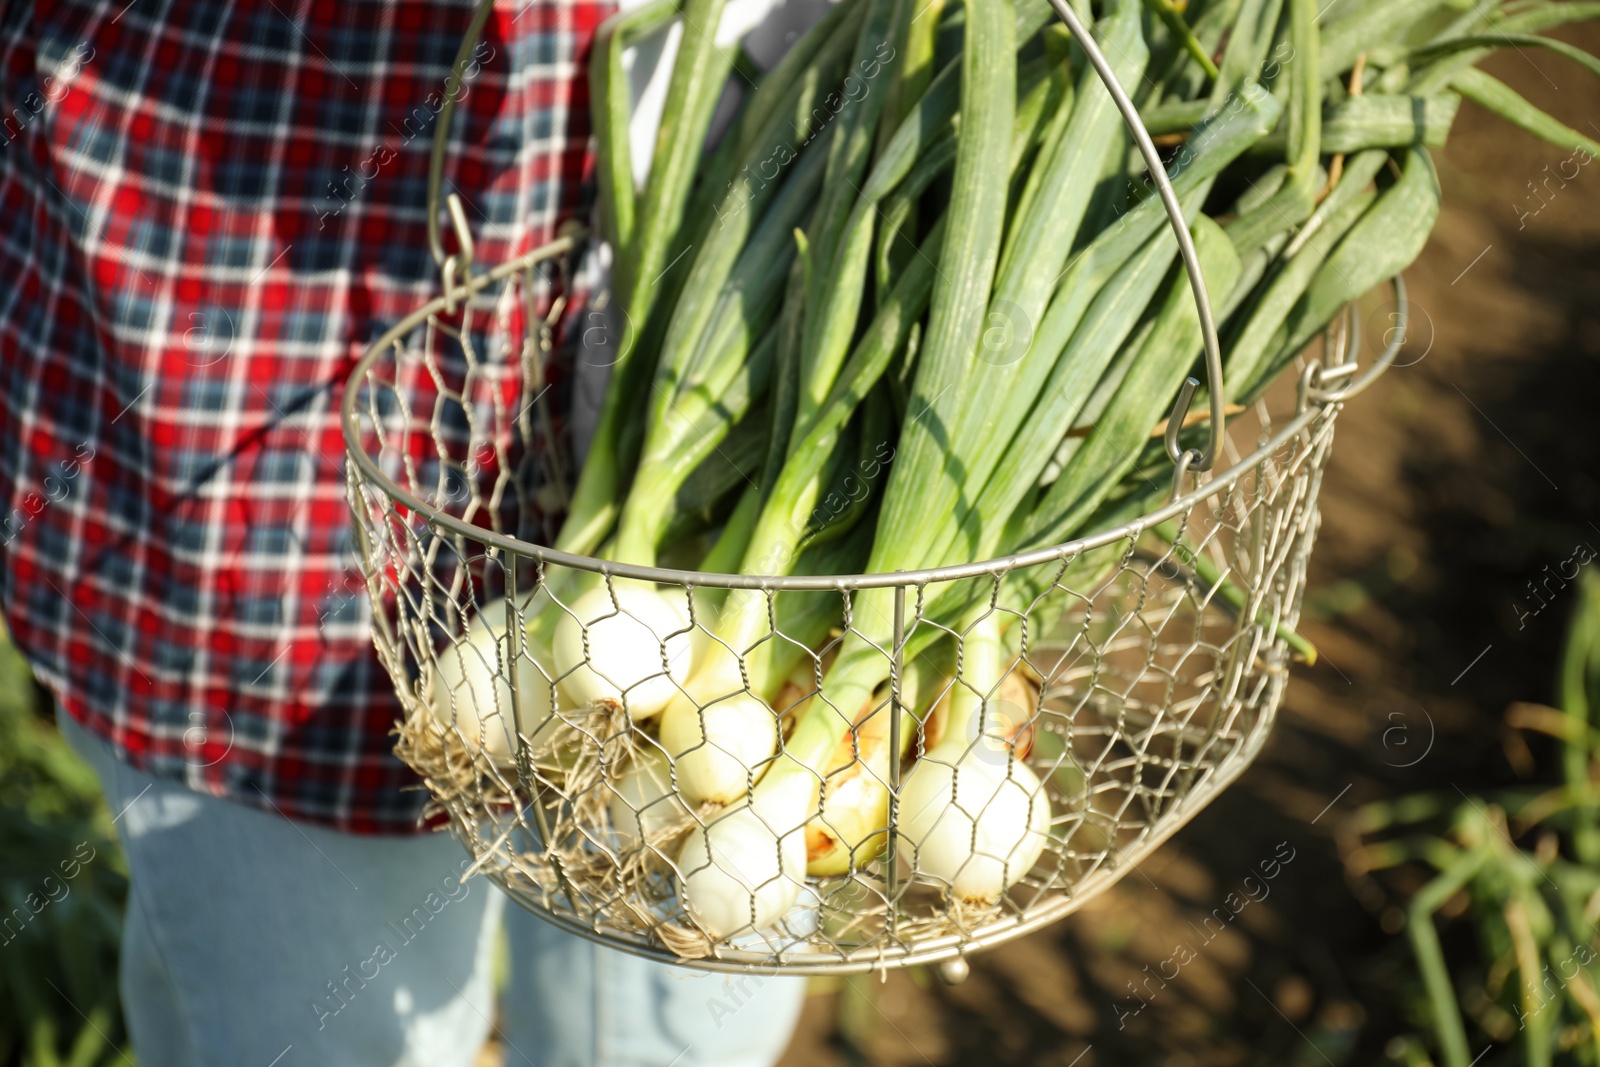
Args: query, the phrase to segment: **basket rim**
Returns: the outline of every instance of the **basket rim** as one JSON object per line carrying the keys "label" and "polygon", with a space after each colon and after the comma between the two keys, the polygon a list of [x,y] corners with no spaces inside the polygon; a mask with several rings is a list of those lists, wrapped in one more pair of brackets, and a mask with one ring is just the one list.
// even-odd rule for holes
{"label": "basket rim", "polygon": [[[1385,348],[1367,369],[1347,386],[1331,391],[1318,388],[1313,365],[1301,379],[1302,410],[1255,450],[1155,511],[1092,535],[1020,553],[967,563],[903,571],[834,575],[742,575],[628,564],[562,551],[468,523],[425,502],[384,474],[361,443],[361,424],[356,402],[366,375],[394,344],[440,311],[546,259],[565,254],[577,246],[578,237],[568,235],[463,280],[457,293],[438,295],[390,327],[363,351],[345,381],[340,404],[340,418],[347,456],[361,472],[361,480],[427,520],[428,524],[520,558],[615,578],[683,587],[806,591],[921,587],[928,584],[991,576],[1051,562],[1068,561],[1088,551],[1138,535],[1231,487],[1247,472],[1320,419],[1329,417],[1343,402],[1366,388],[1390,366],[1406,338],[1406,294],[1400,274],[1392,278],[1400,320]],[[1329,370],[1352,374],[1357,366],[1349,361]]]}

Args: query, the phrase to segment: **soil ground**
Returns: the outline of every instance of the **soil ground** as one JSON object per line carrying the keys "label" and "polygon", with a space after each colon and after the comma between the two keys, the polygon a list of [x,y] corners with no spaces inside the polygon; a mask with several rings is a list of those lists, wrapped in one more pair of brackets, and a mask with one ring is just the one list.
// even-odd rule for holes
{"label": "soil ground", "polygon": [[[1359,805],[1423,791],[1473,795],[1516,780],[1502,719],[1511,701],[1548,701],[1569,603],[1555,583],[1540,602],[1529,590],[1584,542],[1600,548],[1600,210],[1600,167],[1544,184],[1571,152],[1543,143],[1464,102],[1449,145],[1437,155],[1446,203],[1431,244],[1407,275],[1416,311],[1416,338],[1402,363],[1344,412],[1323,493],[1324,528],[1315,556],[1304,630],[1324,656],[1314,668],[1297,667],[1273,736],[1256,766],[1132,875],[1056,927],[973,958],[970,980],[951,988],[920,972],[816,986],[783,1067],[874,1065],[1183,1065],[1384,1063],[1390,1039],[1413,1029],[1398,991],[1411,962],[1393,899],[1374,883],[1346,878],[1336,840]],[[1600,138],[1600,81],[1556,55],[1504,50],[1483,67],[1568,124]],[[1262,898],[1183,966],[1177,978],[1138,1001],[1129,990],[1184,943],[1201,943],[1195,928],[1265,864],[1289,854]],[[1592,51],[1600,50],[1600,26],[1561,35]],[[1387,325],[1379,319],[1366,327],[1367,352]]]}

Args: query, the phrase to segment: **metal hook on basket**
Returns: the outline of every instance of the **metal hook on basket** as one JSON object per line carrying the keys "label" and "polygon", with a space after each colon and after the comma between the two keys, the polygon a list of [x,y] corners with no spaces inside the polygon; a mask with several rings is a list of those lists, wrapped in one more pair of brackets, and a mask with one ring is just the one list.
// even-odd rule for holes
{"label": "metal hook on basket", "polygon": [[1193,396],[1200,383],[1194,376],[1187,376],[1180,388],[1167,422],[1164,438],[1165,447],[1170,460],[1176,465],[1184,465],[1186,469],[1206,469],[1194,465],[1204,459],[1204,455],[1195,449],[1183,450],[1179,443],[1179,433],[1187,419]]}
{"label": "metal hook on basket", "polygon": [[455,311],[456,297],[455,288],[458,281],[465,281],[469,278],[475,253],[475,246],[467,223],[461,198],[453,192],[447,197],[446,204],[451,218],[452,228],[458,243],[458,251],[447,256],[441,265],[442,286],[446,302],[446,313],[453,315]]}
{"label": "metal hook on basket", "polygon": [[[1390,279],[1394,292],[1393,326],[1385,333],[1385,346],[1363,372],[1358,360],[1360,344],[1355,303],[1348,304],[1341,318],[1332,326],[1330,366],[1317,359],[1310,360],[1302,374],[1298,389],[1297,413],[1305,411],[1313,404],[1325,407],[1345,402],[1368,388],[1376,378],[1387,371],[1408,339],[1410,315],[1408,295],[1402,275],[1396,274]],[[1341,387],[1334,383],[1353,377]]]}
{"label": "metal hook on basket", "polygon": [[[1190,450],[1186,470],[1198,473],[1211,470],[1217,456],[1225,426],[1225,390],[1220,346],[1208,291],[1181,206],[1154,145],[1132,101],[1121,86],[1106,59],[1066,0],[1050,0],[1052,6],[1085,54],[1114,101],[1145,162],[1170,221],[1197,306],[1205,352],[1206,381],[1209,393],[1210,421],[1208,441],[1204,451]],[[1168,424],[1168,453],[1174,464],[1179,463],[1174,426],[1180,427],[1198,381],[1190,377]]]}
{"label": "metal hook on basket", "polygon": [[[1328,377],[1346,377],[1346,367],[1342,365],[1323,372],[1323,381],[1317,382],[1309,391],[1309,398],[1320,405],[1343,403],[1366,389],[1393,364],[1400,350],[1408,341],[1410,321],[1409,298],[1402,275],[1396,274],[1391,280],[1394,293],[1394,311],[1390,314],[1395,324],[1386,331],[1384,347],[1365,370],[1343,387],[1334,389],[1327,388]],[[1354,372],[1355,354],[1353,348],[1348,360],[1350,374]],[[1352,347],[1359,341],[1352,331]]]}
{"label": "metal hook on basket", "polygon": [[[455,107],[465,73],[493,7],[493,0],[479,0],[453,62],[451,75],[458,88],[453,92],[447,90],[437,117],[429,164],[426,207],[427,211],[427,234],[430,251],[441,271],[447,271],[450,255],[443,249],[439,220],[440,198],[446,152]],[[465,229],[464,215],[460,224],[455,225],[458,239]],[[470,241],[462,245],[470,264]],[[452,208],[452,221],[454,225],[456,211]],[[456,270],[463,271],[466,264],[460,264]]]}
{"label": "metal hook on basket", "polygon": [[[1191,470],[1194,462],[1199,456],[1198,450],[1191,449],[1182,452],[1175,462],[1171,491],[1168,502],[1174,502],[1182,495],[1184,478]],[[1191,377],[1190,382],[1195,381]]]}

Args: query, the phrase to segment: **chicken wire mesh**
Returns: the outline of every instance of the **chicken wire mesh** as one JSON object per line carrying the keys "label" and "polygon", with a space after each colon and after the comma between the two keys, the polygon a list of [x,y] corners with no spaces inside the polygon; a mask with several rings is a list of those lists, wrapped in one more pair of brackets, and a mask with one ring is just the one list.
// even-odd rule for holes
{"label": "chicken wire mesh", "polygon": [[[1268,735],[1299,640],[1293,632],[1318,521],[1315,498],[1341,403],[1384,370],[1404,334],[1361,373],[1340,338],[1324,361],[1310,361],[1277,417],[1263,400],[1229,423],[1213,473],[1173,478],[1160,442],[1098,518],[1105,533],[1006,559],[900,575],[753,577],[627,566],[557,553],[538,544],[567,470],[537,401],[554,318],[534,311],[542,272],[574,246],[566,239],[468,281],[397,324],[360,359],[344,398],[350,497],[371,600],[375,645],[405,707],[398,747],[481,870],[519,903],[564,928],[638,954],[721,971],[765,967],[816,974],[946,961],[1058,919],[1116,880],[1187,821],[1250,763]],[[725,620],[739,612],[758,622],[732,645]],[[689,666],[710,658],[727,668],[691,686]],[[884,477],[893,451],[855,473],[862,484]]]}

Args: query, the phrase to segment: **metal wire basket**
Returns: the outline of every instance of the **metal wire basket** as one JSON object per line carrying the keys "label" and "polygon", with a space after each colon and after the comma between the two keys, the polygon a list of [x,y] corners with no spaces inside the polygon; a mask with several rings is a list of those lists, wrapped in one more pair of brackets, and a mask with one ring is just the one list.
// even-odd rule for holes
{"label": "metal wire basket", "polygon": [[[1152,145],[1088,35],[1063,3],[1057,7],[1115,96],[1168,206],[1201,310],[1213,407],[1207,448],[1183,449],[1177,440],[1196,382],[1189,380],[1167,425],[1172,490],[1157,507],[1092,536],[1026,554],[915,573],[762,577],[619,565],[541,547],[545,494],[565,477],[537,401],[556,316],[534,314],[544,272],[580,247],[576,233],[489,271],[476,272],[460,203],[448,203],[460,250],[449,256],[431,234],[446,291],[385,332],[358,361],[343,399],[349,493],[373,611],[374,643],[405,707],[399,748],[482,871],[519,903],[566,930],[636,954],[723,972],[763,967],[814,975],[937,962],[950,981],[965,974],[964,955],[1060,919],[1128,872],[1245,769],[1268,737],[1298,640],[1293,633],[1318,520],[1316,497],[1340,407],[1387,368],[1404,340],[1405,290],[1398,278],[1392,342],[1363,371],[1356,363],[1352,312],[1335,324],[1321,360],[1304,361],[1289,411],[1259,401],[1224,430],[1220,352],[1188,236]],[[756,645],[733,653],[787,656],[792,668],[782,692],[756,694],[772,708],[775,753],[751,762],[752,779],[782,757],[785,734],[847,636],[867,637],[883,658],[884,683],[861,708],[836,709],[853,721],[802,820],[771,830],[781,842],[804,841],[802,871],[781,847],[768,876],[728,870],[750,892],[751,922],[711,934],[684,901],[684,878],[720,863],[711,829],[737,809],[687,799],[678,787],[683,760],[719,757],[710,742],[673,753],[652,718],[635,722],[627,707],[643,686],[682,686],[675,662],[710,637],[716,602],[733,590],[763,599],[769,624]],[[589,640],[596,627],[644,627],[621,593],[628,583],[650,583],[677,607],[677,624],[651,628],[662,666],[651,678],[613,680],[610,699],[574,699],[594,692]],[[972,846],[951,866],[905,802],[929,776],[969,774],[976,783],[934,818],[972,828]],[[1006,634],[1008,661],[999,685],[974,681],[969,663],[974,616]],[[998,851],[978,831],[988,805],[1025,807],[1030,844]],[[981,736],[948,736],[952,704],[981,703]],[[561,667],[549,646],[552,625],[580,635],[581,653]],[[890,603],[893,618],[862,617],[869,590]],[[760,899],[782,886],[780,914],[761,917]],[[874,811],[862,824],[837,813]]]}

